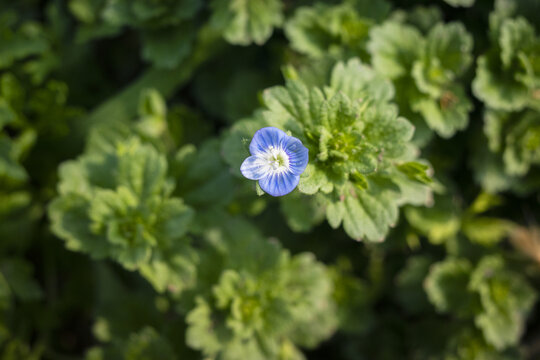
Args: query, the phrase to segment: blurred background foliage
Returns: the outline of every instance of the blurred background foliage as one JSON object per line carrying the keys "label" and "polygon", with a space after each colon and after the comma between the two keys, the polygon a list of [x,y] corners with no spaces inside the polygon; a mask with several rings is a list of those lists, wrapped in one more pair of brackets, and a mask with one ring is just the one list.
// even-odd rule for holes
{"label": "blurred background foliage", "polygon": [[[540,281],[540,0],[347,0],[323,1],[299,0],[0,0],[0,359],[133,359],[283,359],[387,359],[504,360],[540,358],[540,320],[537,308]],[[246,147],[257,128],[271,125],[289,131],[310,149],[310,164],[296,191],[280,199],[259,195],[254,183],[240,176],[239,165],[248,154]]]}

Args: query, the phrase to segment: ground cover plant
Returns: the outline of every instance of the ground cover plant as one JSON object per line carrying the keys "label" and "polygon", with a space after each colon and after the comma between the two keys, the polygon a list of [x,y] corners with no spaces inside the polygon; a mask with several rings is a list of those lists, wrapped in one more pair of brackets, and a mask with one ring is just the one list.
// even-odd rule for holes
{"label": "ground cover plant", "polygon": [[0,0],[0,359],[170,360],[175,359],[239,360],[289,360],[312,359],[512,360],[540,358],[540,190],[540,0],[208,0]]}

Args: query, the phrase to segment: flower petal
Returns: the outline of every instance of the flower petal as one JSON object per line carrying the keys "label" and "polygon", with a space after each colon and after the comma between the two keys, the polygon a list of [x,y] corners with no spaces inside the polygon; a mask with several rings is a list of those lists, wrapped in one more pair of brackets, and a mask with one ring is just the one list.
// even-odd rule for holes
{"label": "flower petal", "polygon": [[306,168],[309,158],[308,153],[308,149],[304,146],[300,140],[292,136],[288,136],[287,138],[282,141],[282,146],[289,158],[289,168],[292,173],[296,175],[302,174]]}
{"label": "flower petal", "polygon": [[258,180],[266,176],[269,172],[270,168],[266,162],[262,158],[255,156],[251,156],[246,158],[242,164],[240,170],[245,177],[252,180]]}
{"label": "flower petal", "polygon": [[293,191],[298,184],[300,179],[299,175],[292,174],[291,172],[285,172],[287,173],[271,174],[259,180],[259,184],[262,190],[270,195],[275,196],[282,196],[287,194]]}
{"label": "flower petal", "polygon": [[270,145],[276,148],[280,145],[281,141],[288,136],[286,133],[279,129],[274,127],[266,127],[258,130],[254,135],[249,147],[250,152],[252,155],[256,155],[260,153],[265,153],[268,149]]}

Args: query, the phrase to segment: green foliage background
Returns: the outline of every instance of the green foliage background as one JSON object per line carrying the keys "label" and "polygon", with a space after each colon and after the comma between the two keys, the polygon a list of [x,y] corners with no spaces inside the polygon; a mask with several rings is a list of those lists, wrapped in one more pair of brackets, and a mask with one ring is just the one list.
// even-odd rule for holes
{"label": "green foliage background", "polygon": [[[540,0],[337,0],[333,1],[245,0],[0,0],[0,359],[166,360],[170,359],[259,360],[340,359],[487,360],[540,359],[540,320],[537,309],[540,275]],[[240,164],[249,155],[247,146],[256,129],[277,126],[303,141],[311,158],[296,190],[281,198],[270,197],[239,173]]]}

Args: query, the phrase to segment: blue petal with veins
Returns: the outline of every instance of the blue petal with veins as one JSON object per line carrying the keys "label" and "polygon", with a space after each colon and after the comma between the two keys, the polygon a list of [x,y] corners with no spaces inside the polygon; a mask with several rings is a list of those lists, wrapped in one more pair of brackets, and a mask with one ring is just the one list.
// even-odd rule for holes
{"label": "blue petal with veins", "polygon": [[258,180],[262,190],[273,196],[282,196],[287,194],[294,190],[298,184],[300,179],[300,175],[304,172],[309,160],[308,150],[299,139],[288,135],[281,130],[274,127],[265,127],[257,131],[253,137],[249,147],[251,156],[245,159],[241,166],[240,170],[245,177],[251,180]]}

